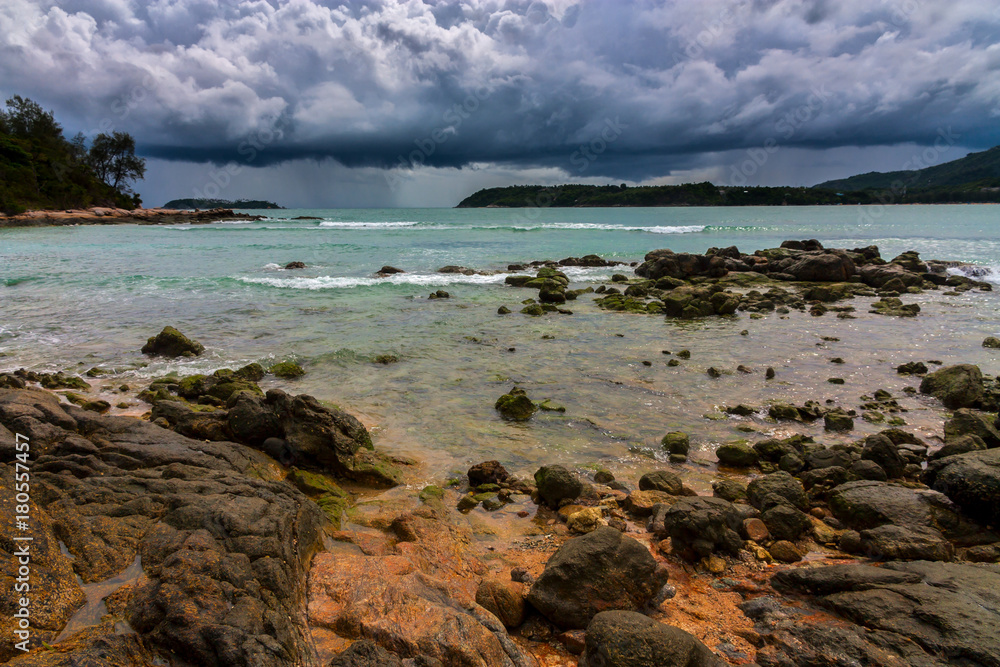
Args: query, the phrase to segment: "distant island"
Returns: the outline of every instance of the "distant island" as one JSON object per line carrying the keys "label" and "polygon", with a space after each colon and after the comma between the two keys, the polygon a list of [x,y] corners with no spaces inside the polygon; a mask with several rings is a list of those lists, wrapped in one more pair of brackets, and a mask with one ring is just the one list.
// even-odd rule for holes
{"label": "distant island", "polygon": [[218,208],[237,209],[283,209],[285,208],[273,202],[261,200],[254,200],[242,199],[233,201],[220,199],[207,199],[189,198],[187,199],[175,199],[164,204],[163,208],[168,209],[214,209]]}
{"label": "distant island", "polygon": [[457,208],[584,207],[734,206],[951,203],[1000,203],[1000,146],[985,151],[970,154],[960,159],[924,169],[883,173],[873,172],[844,179],[825,182],[812,187],[770,187],[718,186],[708,182],[678,185],[629,187],[625,184],[604,186],[571,184],[554,186],[528,185],[482,189],[460,202]]}

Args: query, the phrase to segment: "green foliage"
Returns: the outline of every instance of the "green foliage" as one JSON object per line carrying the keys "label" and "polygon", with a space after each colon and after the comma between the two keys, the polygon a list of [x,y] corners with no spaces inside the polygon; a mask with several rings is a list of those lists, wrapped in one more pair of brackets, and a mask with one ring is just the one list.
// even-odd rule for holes
{"label": "green foliage", "polygon": [[735,206],[868,203],[867,196],[839,196],[834,192],[798,187],[720,187],[708,182],[666,186],[643,186],[623,188],[617,185],[598,186],[586,185],[536,186],[514,186],[481,190],[460,203],[458,207],[583,207],[637,206],[642,207],[673,206]]}
{"label": "green foliage", "polygon": [[252,200],[242,199],[233,201],[221,199],[206,199],[188,198],[186,199],[175,199],[164,204],[163,208],[174,209],[208,209],[219,208],[242,209],[282,209],[285,208],[273,202],[262,200]]}
{"label": "green foliage", "polygon": [[99,205],[131,208],[138,205],[138,198],[119,191],[99,179],[86,160],[85,138],[79,134],[69,142],[63,135],[62,128],[51,113],[42,109],[36,102],[15,95],[6,101],[6,107],[0,110],[0,211],[8,215],[21,213],[26,209],[54,209],[83,208]]}
{"label": "green foliage", "polygon": [[1000,146],[982,152],[972,153],[960,159],[919,170],[899,171],[883,173],[871,172],[844,179],[825,182],[815,187],[842,191],[883,190],[901,190],[904,186],[908,193],[917,190],[927,193],[947,193],[972,192],[987,188],[1000,187]]}
{"label": "green foliage", "polygon": [[115,131],[110,135],[103,133],[96,136],[87,156],[86,161],[100,180],[122,194],[131,194],[129,183],[143,178],[145,173],[145,160],[135,156],[135,139],[127,133]]}

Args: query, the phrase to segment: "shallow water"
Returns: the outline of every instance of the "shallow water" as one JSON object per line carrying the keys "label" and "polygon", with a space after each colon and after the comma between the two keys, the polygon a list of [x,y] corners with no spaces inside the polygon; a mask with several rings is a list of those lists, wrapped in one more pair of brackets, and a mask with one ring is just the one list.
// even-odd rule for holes
{"label": "shallow water", "polygon": [[[358,414],[371,427],[378,447],[419,457],[421,479],[436,479],[492,457],[525,474],[545,462],[609,466],[628,477],[642,471],[666,430],[690,431],[695,461],[687,465],[694,485],[706,488],[714,447],[725,440],[763,437],[736,430],[741,424],[769,434],[785,428],[760,418],[706,420],[722,404],[826,400],[857,410],[861,396],[885,387],[910,411],[901,416],[923,436],[939,433],[943,413],[933,401],[900,393],[911,381],[896,374],[893,367],[910,359],[976,363],[995,375],[1000,355],[979,345],[985,336],[1000,334],[1000,293],[969,292],[956,297],[933,292],[906,297],[924,308],[919,317],[906,320],[867,314],[869,299],[854,299],[856,321],[798,313],[685,322],[601,311],[587,294],[569,305],[575,314],[530,318],[516,313],[521,301],[538,293],[502,285],[508,263],[589,254],[633,262],[655,248],[702,252],[710,246],[738,245],[744,252],[778,245],[786,238],[817,238],[833,248],[878,244],[885,258],[915,248],[926,258],[955,259],[983,264],[987,280],[1000,283],[1000,242],[996,233],[999,208],[988,206],[929,206],[874,209],[847,207],[613,209],[262,211],[272,219],[254,223],[159,227],[105,226],[0,230],[0,370],[116,368],[112,380],[138,386],[166,372],[190,373],[289,358],[302,362],[308,375],[293,382],[266,380],[264,384],[313,394]],[[143,341],[168,323],[206,344],[206,355],[191,361],[148,360],[137,352]],[[495,399],[516,384],[537,400],[547,398],[566,407],[566,413],[540,413],[528,424],[503,423],[492,408]],[[630,268],[568,270],[575,287],[592,286]],[[857,419],[855,431],[845,437],[822,433],[822,424],[798,428],[825,442],[854,438],[878,428]],[[691,359],[671,369],[662,350],[691,349]],[[436,268],[451,264],[469,266],[491,275],[438,274]],[[372,276],[385,263],[407,271],[387,278]],[[372,363],[373,355],[395,353],[401,361],[385,366]],[[295,260],[307,263],[305,271],[284,271],[278,267]],[[451,300],[427,300],[429,291],[447,289]],[[705,374],[709,365],[731,372],[715,380]],[[777,378],[766,383],[762,370],[773,365]],[[739,363],[755,369],[749,376],[734,372]],[[516,310],[511,316],[495,314],[501,304]],[[826,383],[828,377],[845,378],[844,386]]]}

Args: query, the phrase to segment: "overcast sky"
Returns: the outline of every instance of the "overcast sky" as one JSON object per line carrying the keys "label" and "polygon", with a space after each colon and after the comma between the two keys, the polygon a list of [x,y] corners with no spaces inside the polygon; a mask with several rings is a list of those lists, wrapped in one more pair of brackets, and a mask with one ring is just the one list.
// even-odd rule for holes
{"label": "overcast sky", "polygon": [[860,172],[898,170],[921,160],[944,162],[1000,143],[1000,4],[992,0],[820,0],[537,1],[375,2],[160,0],[72,0],[61,2],[5,0],[0,4],[0,94],[27,96],[54,110],[69,134],[121,130],[133,133],[150,169],[138,189],[148,207],[199,193],[227,198],[267,198],[289,206],[451,206],[480,187],[526,183],[670,183],[709,180],[721,184],[807,185]]}

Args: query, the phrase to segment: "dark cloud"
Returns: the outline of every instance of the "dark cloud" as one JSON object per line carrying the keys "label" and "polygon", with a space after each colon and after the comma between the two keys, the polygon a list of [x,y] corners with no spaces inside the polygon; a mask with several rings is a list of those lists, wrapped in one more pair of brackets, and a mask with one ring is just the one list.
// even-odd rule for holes
{"label": "dark cloud", "polygon": [[707,167],[723,172],[745,151],[772,144],[798,156],[851,146],[930,145],[945,129],[971,149],[1000,144],[1000,59],[1000,12],[977,0],[955,0],[946,6],[926,0],[707,0],[700,2],[511,1],[322,3],[317,0],[214,2],[206,0],[76,0],[65,2],[9,0],[0,7],[0,93],[28,95],[55,109],[69,130],[93,133],[114,128],[133,132],[146,156],[171,161],[228,163],[259,169],[301,160],[334,161],[349,168],[465,168],[490,164],[501,173],[553,168],[568,176],[642,181]]}

